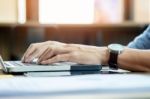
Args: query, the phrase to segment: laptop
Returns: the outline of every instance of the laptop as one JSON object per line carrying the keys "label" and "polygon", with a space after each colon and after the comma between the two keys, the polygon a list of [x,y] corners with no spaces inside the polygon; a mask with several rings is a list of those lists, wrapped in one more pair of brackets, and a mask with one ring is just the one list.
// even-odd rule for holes
{"label": "laptop", "polygon": [[92,65],[79,64],[71,62],[63,62],[55,63],[47,65],[41,65],[34,63],[23,63],[20,61],[3,61],[2,57],[0,55],[0,65],[2,66],[2,70],[6,73],[18,73],[33,72],[47,72],[48,70],[48,72],[52,71],[50,72],[54,71],[52,72],[57,71],[99,71],[103,68],[102,67],[101,65],[90,64]]}

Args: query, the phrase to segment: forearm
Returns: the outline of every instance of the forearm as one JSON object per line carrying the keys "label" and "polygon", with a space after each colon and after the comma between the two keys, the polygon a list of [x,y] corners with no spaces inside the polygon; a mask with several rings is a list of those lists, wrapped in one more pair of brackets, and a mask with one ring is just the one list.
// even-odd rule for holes
{"label": "forearm", "polygon": [[150,71],[150,50],[141,50],[128,48],[124,48],[126,49],[118,56],[118,62],[119,68],[128,70],[133,71]]}
{"label": "forearm", "polygon": [[[134,49],[128,48],[126,47],[122,53],[118,55],[118,60],[117,60],[119,68],[131,71],[145,71],[143,72],[149,71],[150,73],[150,50],[144,50]],[[88,51],[92,51],[92,50],[98,54],[99,55],[99,59],[101,64],[106,65],[108,64],[109,56],[109,52],[107,47],[101,47],[91,46],[76,44],[70,44],[67,46],[75,46],[79,48],[80,49],[87,49]]]}

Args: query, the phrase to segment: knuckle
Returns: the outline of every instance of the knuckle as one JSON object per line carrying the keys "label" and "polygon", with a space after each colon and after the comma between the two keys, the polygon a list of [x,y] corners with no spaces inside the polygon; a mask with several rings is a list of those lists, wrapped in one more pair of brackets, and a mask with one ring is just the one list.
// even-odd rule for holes
{"label": "knuckle", "polygon": [[54,52],[54,48],[50,47],[49,45],[47,48],[47,50],[49,53]]}
{"label": "knuckle", "polygon": [[52,46],[51,47],[49,44],[48,49],[53,49]]}
{"label": "knuckle", "polygon": [[37,44],[34,43],[30,44],[30,47],[35,47],[36,45]]}

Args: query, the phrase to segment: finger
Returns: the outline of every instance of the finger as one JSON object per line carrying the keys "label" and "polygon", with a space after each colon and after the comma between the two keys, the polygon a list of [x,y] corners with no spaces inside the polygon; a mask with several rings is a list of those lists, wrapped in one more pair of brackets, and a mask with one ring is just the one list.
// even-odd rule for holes
{"label": "finger", "polygon": [[71,61],[70,56],[70,54],[61,54],[57,55],[50,59],[42,61],[41,64],[50,64],[62,61]]}
{"label": "finger", "polygon": [[54,48],[48,49],[44,54],[43,53],[39,59],[39,63],[42,61],[46,60],[56,55],[60,54],[69,53],[70,51],[71,50],[61,47],[58,47]]}
{"label": "finger", "polygon": [[39,58],[47,49],[47,47],[43,48],[39,50],[37,50],[33,53],[31,53],[33,54],[29,56],[27,60],[27,62],[32,62],[34,60],[32,59],[38,58],[39,60]]}
{"label": "finger", "polygon": [[33,45],[30,45],[26,52],[25,53],[22,58],[22,62],[28,61],[27,60],[30,55],[32,55],[32,53],[34,53],[36,49]]}
{"label": "finger", "polygon": [[42,55],[41,53],[41,57],[40,55],[38,62],[39,63],[44,60],[46,60],[54,55],[54,54],[51,49],[48,48]]}

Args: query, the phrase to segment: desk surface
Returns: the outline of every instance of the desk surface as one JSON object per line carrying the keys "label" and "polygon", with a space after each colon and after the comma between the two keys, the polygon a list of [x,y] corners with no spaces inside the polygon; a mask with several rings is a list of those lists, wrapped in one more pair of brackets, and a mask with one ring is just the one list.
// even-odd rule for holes
{"label": "desk surface", "polygon": [[13,77],[13,75],[11,74],[4,74],[0,66],[0,79],[4,78]]}
{"label": "desk surface", "polygon": [[52,77],[25,77],[21,76],[9,77],[6,78],[5,76],[9,76],[11,75],[6,75],[0,74],[4,76],[0,81],[0,98],[4,99],[9,97],[11,99],[18,99],[22,98],[23,99],[27,98],[34,99],[32,98],[39,99],[50,99],[48,98],[56,99],[60,98],[64,99],[68,99],[83,98],[89,99],[98,98],[96,99],[103,98],[111,99],[114,98],[142,98],[150,98],[150,74],[137,73],[131,74],[124,73],[122,74],[100,74],[80,75],[76,76]]}

